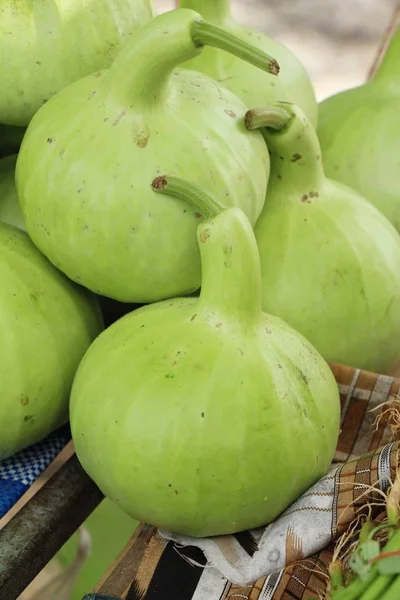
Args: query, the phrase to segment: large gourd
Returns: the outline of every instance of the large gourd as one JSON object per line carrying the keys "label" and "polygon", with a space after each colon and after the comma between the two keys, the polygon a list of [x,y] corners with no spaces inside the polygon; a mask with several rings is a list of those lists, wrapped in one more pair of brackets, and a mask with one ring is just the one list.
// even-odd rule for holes
{"label": "large gourd", "polygon": [[356,192],[341,183],[326,178],[322,167],[320,147],[315,131],[299,108],[285,104],[250,112],[246,117],[250,128],[265,127],[264,132],[271,156],[271,177],[264,209],[255,229],[261,260],[263,288],[263,309],[282,318],[313,343],[325,359],[380,373],[388,372],[400,355],[400,236],[391,224],[379,211]]}
{"label": "large gourd", "polygon": [[0,0],[0,46],[1,68],[0,105],[0,123],[22,126],[26,126],[37,110],[56,93],[67,85],[98,70],[108,68],[120,50],[130,38],[131,34],[152,17],[150,0]]}
{"label": "large gourd", "polygon": [[13,155],[0,159],[0,222],[7,223],[25,231],[25,226],[19,204],[15,187],[15,170],[17,155]]}
{"label": "large gourd", "polygon": [[0,355],[0,460],[40,440],[68,420],[68,401],[74,375],[81,359],[93,340],[102,330],[102,320],[97,302],[89,293],[68,280],[64,275],[58,272],[34,246],[25,233],[9,225],[0,224],[0,324],[1,332]]}
{"label": "large gourd", "polygon": [[261,73],[252,66],[244,63],[236,58],[214,48],[207,48],[204,53],[184,65],[188,68],[200,71],[214,78],[241,98],[248,108],[286,100],[297,103],[304,111],[315,126],[317,122],[318,108],[314,90],[310,78],[302,64],[290,50],[261,32],[239,24],[232,18],[231,9],[232,0],[179,0],[178,5],[184,8],[189,8],[197,11],[209,22],[219,26],[243,40],[256,46],[275,57],[280,66],[280,77],[276,78],[267,73]]}
{"label": "large gourd", "polygon": [[195,185],[175,178],[160,177],[153,184],[159,191],[191,201],[207,218],[197,227],[202,263],[202,287],[200,299],[186,298],[173,299],[134,311],[113,325],[96,340],[81,363],[72,390],[70,416],[75,449],[82,465],[104,493],[134,518],[171,531],[197,536],[226,534],[260,526],[272,520],[328,470],[337,442],[340,409],[337,385],[327,364],[306,340],[278,318],[261,313],[260,263],[253,231],[243,212],[236,208],[229,208],[216,215],[216,202]]}
{"label": "large gourd", "polygon": [[324,167],[327,175],[344,183],[358,191],[373,204],[400,230],[400,121],[399,117],[400,95],[400,28],[398,27],[379,67],[370,81],[362,86],[340,93],[324,101],[320,106],[320,113],[318,133],[321,145]]}
{"label": "large gourd", "polygon": [[52,262],[73,280],[100,294],[123,302],[144,303],[193,292],[201,283],[200,257],[196,241],[196,230],[201,214],[178,199],[172,201],[154,195],[149,184],[155,173],[170,172],[193,179],[224,199],[225,204],[242,208],[254,225],[264,204],[269,168],[269,157],[261,133],[247,131],[244,125],[245,105],[233,94],[206,76],[176,67],[182,62],[201,53],[205,44],[211,43],[236,53],[266,69],[276,69],[276,63],[268,56],[209,25],[195,12],[181,9],[160,15],[139,31],[121,53],[111,69],[83,79],[60,92],[36,114],[29,127],[18,157],[16,178],[18,194],[28,232],[36,245]]}

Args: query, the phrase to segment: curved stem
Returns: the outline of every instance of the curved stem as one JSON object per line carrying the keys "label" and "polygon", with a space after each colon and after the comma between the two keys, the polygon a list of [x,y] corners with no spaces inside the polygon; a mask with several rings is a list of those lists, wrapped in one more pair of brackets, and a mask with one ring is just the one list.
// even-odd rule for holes
{"label": "curved stem", "polygon": [[174,176],[163,176],[155,179],[151,185],[155,191],[178,197],[201,210],[208,218],[198,226],[197,235],[200,250],[202,267],[202,287],[196,311],[211,315],[216,327],[222,326],[225,321],[234,321],[243,329],[252,329],[261,316],[262,289],[261,284],[261,270],[258,250],[253,230],[249,221],[243,212],[237,208],[223,208],[218,202],[199,187],[191,182]]}
{"label": "curved stem", "polygon": [[224,208],[215,198],[205,192],[200,186],[185,179],[175,176],[168,176],[164,175],[156,178],[152,183],[153,190],[179,198],[187,202],[200,211],[206,218],[210,218],[214,217],[221,212]]}
{"label": "curved stem", "polygon": [[278,74],[279,66],[273,58],[252,45],[242,41],[230,33],[205,22],[197,12],[185,9],[178,9],[158,15],[137,31],[130,42],[124,47],[103,81],[105,92],[120,95],[123,105],[139,106],[146,110],[155,102],[164,102],[172,72],[179,65],[198,56],[206,45],[214,46],[232,54],[268,72]]}
{"label": "curved stem", "polygon": [[250,131],[264,127],[273,129],[279,131],[283,130],[290,122],[293,119],[293,115],[283,108],[279,106],[269,106],[253,109],[248,111],[245,116],[245,125]]}
{"label": "curved stem", "polygon": [[306,201],[319,196],[318,192],[324,180],[324,174],[322,165],[320,144],[315,130],[299,107],[293,104],[285,102],[281,102],[274,106],[261,107],[248,111],[245,118],[247,129],[260,129],[267,143],[271,160],[271,171],[270,186],[277,185],[281,186],[284,179],[286,186],[290,187]]}
{"label": "curved stem", "polygon": [[278,75],[280,68],[278,62],[271,56],[254,46],[238,38],[234,35],[218,27],[203,21],[195,21],[192,26],[192,38],[194,43],[197,47],[212,46],[221,49],[273,75]]}

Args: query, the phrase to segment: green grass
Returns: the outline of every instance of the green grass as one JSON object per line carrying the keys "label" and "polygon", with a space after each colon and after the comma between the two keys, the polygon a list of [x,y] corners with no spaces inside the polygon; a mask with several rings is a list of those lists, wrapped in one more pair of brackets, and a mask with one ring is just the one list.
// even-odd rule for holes
{"label": "green grass", "polygon": [[[120,552],[137,527],[138,523],[129,517],[110,501],[105,499],[86,521],[84,525],[90,532],[92,539],[92,554],[87,560],[78,576],[71,600],[82,600],[84,594],[90,592],[98,580]],[[77,537],[75,533],[58,553],[57,558],[64,567],[68,566],[75,556],[77,547]]]}

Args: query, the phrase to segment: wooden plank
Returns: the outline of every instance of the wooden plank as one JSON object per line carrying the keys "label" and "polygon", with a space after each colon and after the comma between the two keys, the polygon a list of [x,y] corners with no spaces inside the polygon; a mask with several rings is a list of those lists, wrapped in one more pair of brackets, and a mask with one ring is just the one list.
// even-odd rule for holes
{"label": "wooden plank", "polygon": [[0,598],[6,600],[16,600],[20,594],[92,512],[104,497],[95,484],[85,473],[74,454],[15,515],[0,532]]}
{"label": "wooden plank", "polygon": [[110,595],[124,598],[135,576],[151,539],[157,532],[156,528],[150,526],[145,524],[140,524],[135,532],[119,555],[100,580],[95,589],[95,593],[106,595]]}

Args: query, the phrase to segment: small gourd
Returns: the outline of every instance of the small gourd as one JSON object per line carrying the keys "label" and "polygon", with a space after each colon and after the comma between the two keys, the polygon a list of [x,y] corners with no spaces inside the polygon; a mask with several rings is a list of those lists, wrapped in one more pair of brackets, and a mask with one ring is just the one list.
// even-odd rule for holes
{"label": "small gourd", "polygon": [[279,79],[267,73],[260,73],[256,68],[214,48],[207,48],[203,54],[185,63],[184,67],[197,70],[211,76],[242,99],[248,108],[274,103],[278,101],[289,101],[294,102],[302,108],[314,126],[316,126],[318,114],[318,107],[313,86],[310,78],[304,67],[295,55],[286,47],[259,31],[239,24],[232,18],[231,9],[232,0],[179,0],[178,5],[183,8],[188,8],[197,11],[209,22],[220,27],[246,42],[254,45],[275,57],[280,66],[280,72]]}
{"label": "small gourd", "polygon": [[277,69],[276,62],[262,52],[209,25],[195,12],[182,9],[159,15],[140,29],[126,46],[110,69],[85,78],[63,90],[37,112],[28,129],[18,157],[16,174],[17,190],[29,235],[40,250],[68,277],[97,293],[122,302],[146,303],[193,292],[201,286],[200,256],[196,241],[196,228],[202,214],[178,199],[167,200],[154,194],[149,183],[156,173],[172,172],[204,185],[209,192],[222,197],[227,205],[241,207],[254,225],[264,205],[269,169],[269,156],[260,132],[249,132],[244,125],[245,106],[235,95],[204,75],[176,67],[182,62],[201,53],[208,42],[232,52],[265,69]]}
{"label": "small gourd", "polygon": [[70,418],[75,448],[82,466],[104,493],[132,517],[170,531],[195,536],[227,534],[263,525],[271,521],[328,470],[337,442],[340,411],[338,388],[329,367],[308,341],[279,319],[261,312],[261,282],[259,257],[252,227],[242,211],[234,207],[221,211],[216,201],[195,184],[173,177],[160,177],[152,186],[171,200],[176,196],[193,205],[207,218],[199,224],[197,234],[202,263],[202,286],[200,298],[177,298],[138,309],[111,326],[92,345],[80,365],[71,393]]}
{"label": "small gourd", "polygon": [[400,236],[390,222],[371,204],[356,192],[343,184],[327,178],[324,173],[321,158],[321,151],[315,131],[299,108],[284,103],[272,107],[250,111],[246,117],[249,128],[264,127],[264,134],[271,156],[271,177],[264,208],[255,230],[261,261],[264,310],[280,317],[302,334],[316,347],[325,359],[384,374],[391,369],[400,355]]}
{"label": "small gourd", "polygon": [[12,155],[7,157],[0,159],[0,222],[7,223],[25,231],[26,230],[21,210],[18,201],[15,185],[15,170],[17,155]]}
{"label": "small gourd", "polygon": [[10,225],[0,223],[0,326],[1,330],[0,353],[0,461],[45,437],[68,420],[68,402],[73,379],[80,361],[93,340],[102,330],[102,318],[97,301],[91,294],[70,281],[53,267],[45,257],[38,251],[25,233]]}
{"label": "small gourd", "polygon": [[318,131],[322,152],[323,163],[327,175],[348,185],[359,192],[382,212],[400,232],[400,122],[399,114],[400,98],[400,28],[398,26],[380,65],[371,79],[362,86],[342,92],[323,101],[320,106],[320,114]]}
{"label": "small gourd", "polygon": [[150,0],[33,0],[0,0],[0,46],[1,68],[0,105],[0,123],[26,127],[36,111],[56,93],[71,83],[98,70],[109,67],[132,33],[152,18]]}

